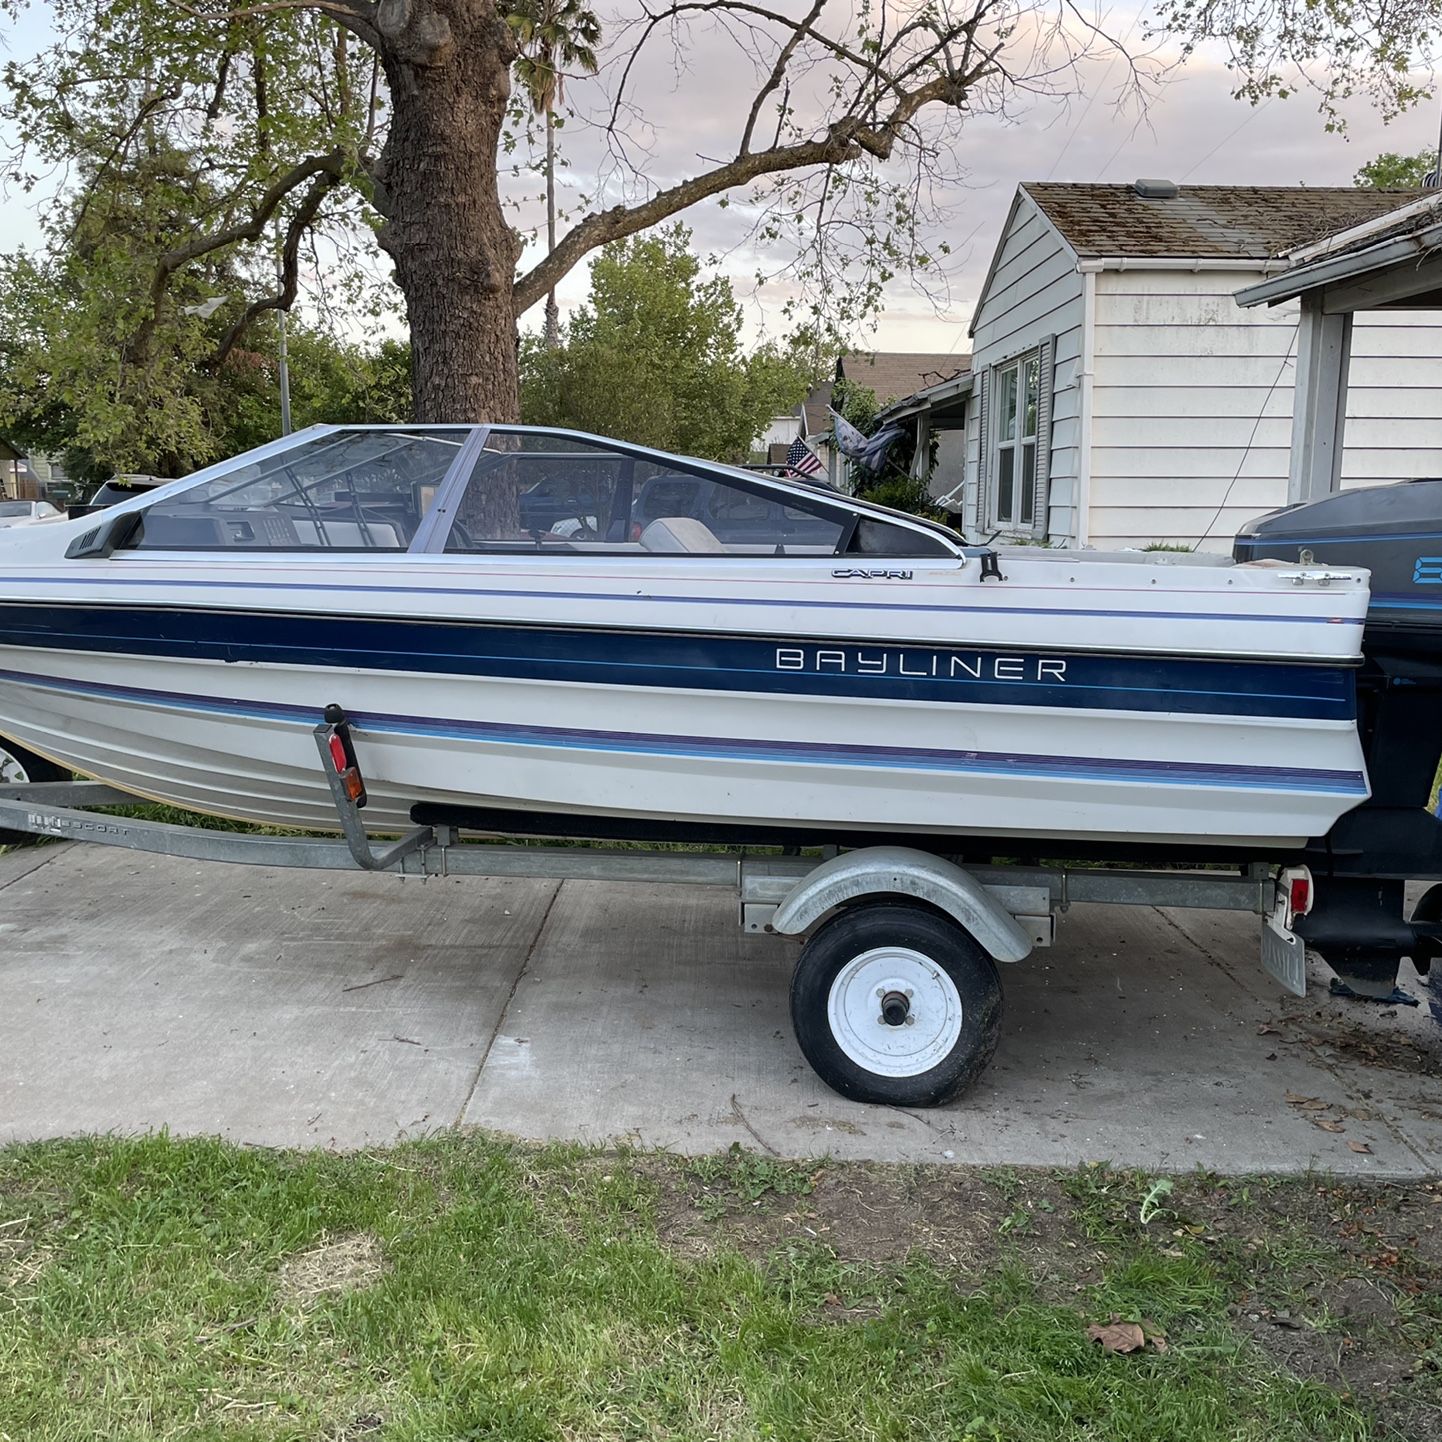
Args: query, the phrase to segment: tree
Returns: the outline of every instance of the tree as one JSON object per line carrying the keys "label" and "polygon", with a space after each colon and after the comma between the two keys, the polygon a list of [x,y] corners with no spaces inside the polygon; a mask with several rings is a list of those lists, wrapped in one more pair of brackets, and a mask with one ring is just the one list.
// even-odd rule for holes
{"label": "tree", "polygon": [[[532,110],[544,118],[547,246],[548,255],[556,249],[555,143],[556,107],[563,99],[565,69],[578,68],[586,74],[596,74],[598,65],[595,48],[600,42],[601,28],[597,17],[575,0],[521,0],[507,18],[517,37],[519,52],[515,75],[530,97]],[[544,325],[545,345],[554,350],[559,344],[559,314],[554,288],[547,293]]]}
{"label": "tree", "polygon": [[1428,149],[1411,155],[1386,152],[1359,168],[1354,177],[1354,184],[1360,187],[1380,189],[1418,189],[1423,187],[1427,177],[1438,168],[1438,152],[1434,149]]}
{"label": "tree", "polygon": [[[503,7],[481,0],[52,0],[61,40],[34,61],[5,66],[9,97],[0,112],[20,137],[16,173],[91,163],[100,177],[160,135],[192,152],[195,172],[211,179],[214,203],[174,216],[148,285],[141,288],[131,328],[143,332],[186,272],[218,255],[244,252],[247,275],[267,274],[277,249],[282,256],[282,284],[248,301],[238,326],[295,301],[300,246],[322,226],[353,236],[371,219],[403,295],[412,338],[416,414],[424,420],[513,419],[518,409],[516,319],[594,249],[653,227],[704,201],[740,191],[756,209],[759,242],[774,252],[784,238],[804,238],[804,270],[830,297],[868,305],[898,269],[929,259],[920,238],[930,184],[950,172],[962,119],[979,110],[1008,112],[1027,96],[1066,84],[1077,59],[1107,45],[1067,7],[1049,13],[1038,0],[930,0],[906,9],[815,0],[793,15],[754,0],[662,0],[619,28],[607,133],[621,169],[599,207],[580,217],[534,267],[517,276],[522,239],[507,221],[499,179],[519,41]],[[635,86],[655,50],[680,64],[700,47],[754,66],[755,88],[739,94],[722,152],[652,185],[629,162],[629,138],[639,123]],[[14,14],[25,0],[0,0]]]}
{"label": "tree", "polygon": [[522,416],[528,422],[603,432],[644,445],[720,460],[743,460],[771,416],[798,403],[807,390],[808,370],[803,360],[766,345],[745,356],[740,347],[741,314],[729,281],[723,277],[702,278],[700,262],[690,249],[691,234],[681,223],[605,247],[592,266],[589,302],[572,313],[564,346],[552,350],[534,335],[522,339]]}
{"label": "tree", "polygon": [[[116,259],[125,248],[82,245],[60,261],[20,254],[0,260],[0,432],[27,448],[61,456],[69,475],[86,482],[123,472],[175,476],[274,438],[278,429],[279,389],[275,317],[263,314],[249,327],[245,345],[230,344],[220,364],[208,365],[244,303],[225,295],[227,276],[217,274],[211,309],[198,289],[179,297],[199,304],[171,307],[145,343],[116,351],[109,341],[135,297],[133,271]],[[371,354],[312,325],[292,324],[289,334],[291,390],[295,424],[408,420],[410,400],[408,348],[386,340]]]}

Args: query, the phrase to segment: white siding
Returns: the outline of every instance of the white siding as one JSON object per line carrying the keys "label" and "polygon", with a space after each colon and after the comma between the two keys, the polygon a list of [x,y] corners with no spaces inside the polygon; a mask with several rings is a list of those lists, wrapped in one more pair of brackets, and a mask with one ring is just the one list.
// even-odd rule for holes
{"label": "white siding", "polygon": [[[1075,536],[1075,521],[1079,399],[1078,379],[1083,286],[1074,257],[1026,195],[1020,195],[1008,226],[1001,237],[995,267],[977,310],[972,346],[972,368],[979,378],[985,369],[1037,348],[1047,337],[1056,337],[1052,391],[1049,480],[1048,537],[1055,543]],[[974,515],[979,458],[976,426],[969,410],[967,432],[968,515]]]}
{"label": "white siding", "polygon": [[[1242,311],[1233,295],[1261,273],[1176,271],[1105,272],[1098,274],[1091,463],[1091,541],[1099,547],[1179,541],[1225,551],[1241,522],[1285,502],[1290,451],[1296,305]],[[1367,484],[1422,475],[1442,475],[1442,314],[1373,312],[1356,319],[1343,474],[1345,485]]]}

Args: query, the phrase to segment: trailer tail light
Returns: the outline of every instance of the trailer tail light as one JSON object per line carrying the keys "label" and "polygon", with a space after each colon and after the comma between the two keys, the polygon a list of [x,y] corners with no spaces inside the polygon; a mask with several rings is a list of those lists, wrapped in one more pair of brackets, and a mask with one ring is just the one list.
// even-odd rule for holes
{"label": "trailer tail light", "polygon": [[1311,910],[1314,898],[1313,879],[1308,867],[1283,868],[1280,878],[1280,887],[1286,901],[1289,922],[1296,917],[1306,916]]}
{"label": "trailer tail light", "polygon": [[340,705],[330,705],[325,710],[325,727],[329,727],[329,734],[324,737],[325,745],[342,791],[348,800],[358,808],[364,807],[368,800],[366,788],[355,752],[349,721]]}

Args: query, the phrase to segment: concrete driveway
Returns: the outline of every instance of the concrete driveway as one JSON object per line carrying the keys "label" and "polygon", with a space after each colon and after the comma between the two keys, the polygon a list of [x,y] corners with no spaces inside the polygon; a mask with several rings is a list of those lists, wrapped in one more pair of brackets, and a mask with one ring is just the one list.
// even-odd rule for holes
{"label": "concrete driveway", "polygon": [[1291,1171],[1312,1168],[1380,1177],[1442,1172],[1442,1024],[1442,998],[1405,969],[1416,1010],[1329,998],[1323,971],[1305,1003],[1282,994],[1257,966],[1254,923],[1229,914],[1083,906],[1061,920],[1058,945],[1005,972],[1007,1018],[997,1058],[981,1085],[955,1105],[928,1113],[849,1104],[822,1087],[797,1052],[786,1009],[792,942],[740,933],[731,895],[688,887],[385,877],[266,871],[65,845],[0,855],[0,1141],[162,1127],[262,1144],[358,1147],[468,1124],[532,1138],[616,1139],[698,1153],[739,1143],[784,1155],[1034,1165],[1100,1160],[1166,1170]]}

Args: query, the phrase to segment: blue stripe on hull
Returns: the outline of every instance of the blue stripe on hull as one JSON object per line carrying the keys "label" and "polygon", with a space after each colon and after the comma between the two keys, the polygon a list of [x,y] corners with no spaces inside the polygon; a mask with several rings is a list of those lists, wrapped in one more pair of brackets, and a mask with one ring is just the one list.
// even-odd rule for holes
{"label": "blue stripe on hull", "polygon": [[[986,775],[1210,787],[1364,797],[1367,791],[1364,775],[1356,771],[1052,755],[774,740],[728,740],[719,738],[438,719],[360,711],[350,717],[361,732],[492,743],[684,758],[819,764]],[[228,717],[314,726],[320,711],[290,704],[213,697],[0,670],[0,680],[47,690]]]}
{"label": "blue stripe on hull", "polygon": [[1335,665],[952,646],[597,630],[485,623],[90,605],[45,606],[0,603],[0,646],[285,665],[311,669],[354,668],[480,677],[844,698],[1338,721],[1356,718],[1353,670]]}

